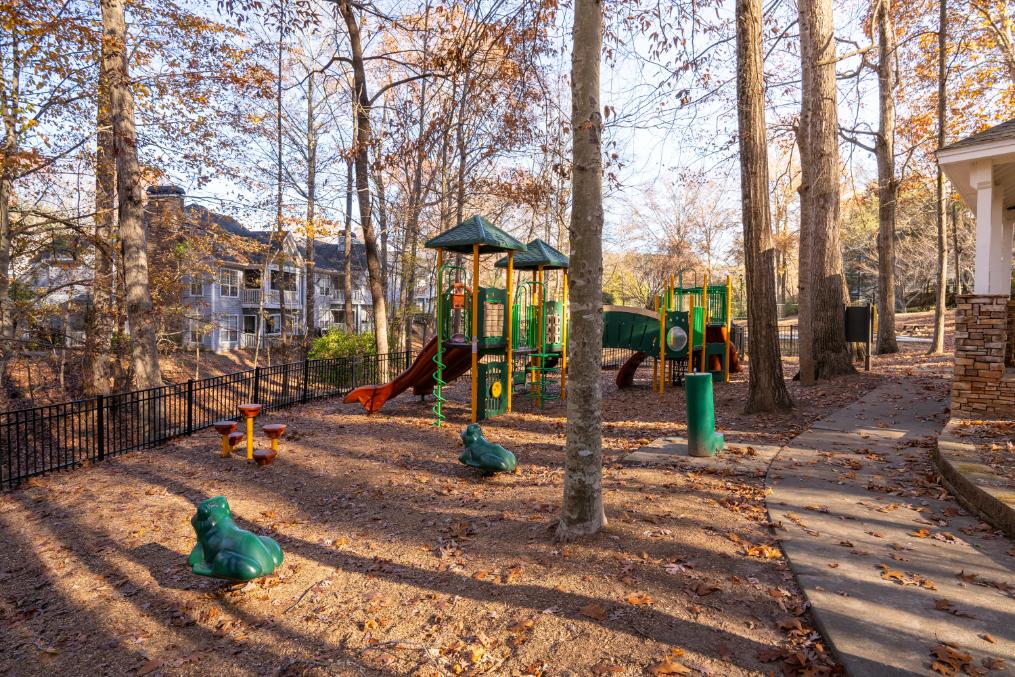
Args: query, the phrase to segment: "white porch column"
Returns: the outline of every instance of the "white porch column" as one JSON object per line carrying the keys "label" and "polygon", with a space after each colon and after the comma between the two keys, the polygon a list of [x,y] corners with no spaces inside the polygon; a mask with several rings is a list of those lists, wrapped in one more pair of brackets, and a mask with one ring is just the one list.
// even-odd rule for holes
{"label": "white porch column", "polygon": [[977,191],[976,210],[976,241],[974,290],[976,294],[1009,295],[1012,267],[1012,223],[1003,217],[1003,191],[995,188],[993,177],[993,163],[989,160],[976,161],[970,176],[970,184]]}

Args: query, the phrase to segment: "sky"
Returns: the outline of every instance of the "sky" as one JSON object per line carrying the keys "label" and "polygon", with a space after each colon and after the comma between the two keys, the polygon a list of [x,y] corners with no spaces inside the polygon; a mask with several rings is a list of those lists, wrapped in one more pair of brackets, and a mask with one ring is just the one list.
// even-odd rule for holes
{"label": "sky", "polygon": [[[637,56],[647,51],[647,39],[635,34],[627,44],[615,45],[615,59],[604,58],[601,88],[603,105],[613,107],[618,114],[608,121],[604,141],[613,143],[622,167],[613,166],[618,181],[607,184],[604,194],[606,248],[618,250],[630,248],[630,205],[656,182],[678,180],[682,172],[698,172],[729,188],[721,194],[731,207],[738,209],[740,199],[735,144],[736,118],[730,97],[716,97],[691,107],[661,112],[657,87],[666,71]],[[209,207],[232,205],[248,212],[252,221],[271,219],[242,209],[243,193],[224,180],[215,180],[198,190],[184,177],[177,178],[188,190],[189,198],[206,202]],[[868,81],[863,89],[840,96],[840,115],[844,121],[875,122],[876,106]],[[859,30],[859,18],[867,5],[861,0],[845,0],[836,3],[837,36],[857,44],[867,40]],[[774,82],[771,92],[770,124],[798,108],[794,82]],[[557,30],[562,48],[550,66],[566,74],[570,64],[569,12],[562,12]],[[732,43],[718,48],[723,56],[713,74],[718,79],[733,77]],[[867,174],[874,161],[865,151],[845,157],[857,174]],[[730,19],[732,1],[724,0],[715,15],[719,19]],[[774,61],[787,58],[787,54],[775,54],[765,66],[771,71],[779,66]],[[688,80],[692,98],[697,98],[703,90]],[[560,101],[561,110],[570,110],[569,101]],[[840,65],[840,70],[856,65],[848,60]],[[338,213],[343,205],[339,204],[330,211]],[[847,43],[839,51],[853,49]]]}

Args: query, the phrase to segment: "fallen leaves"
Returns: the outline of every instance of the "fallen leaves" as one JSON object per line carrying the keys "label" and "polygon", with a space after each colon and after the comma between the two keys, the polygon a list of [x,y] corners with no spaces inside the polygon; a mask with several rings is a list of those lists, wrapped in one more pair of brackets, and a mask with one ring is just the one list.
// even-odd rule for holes
{"label": "fallen leaves", "polygon": [[904,586],[909,585],[917,586],[932,590],[937,590],[936,585],[930,580],[914,572],[906,572],[892,569],[886,564],[881,563],[878,568],[882,569],[881,574],[882,579],[894,582]]}
{"label": "fallen leaves", "polygon": [[934,647],[930,652],[933,659],[931,670],[947,677],[962,674],[978,677],[986,672],[972,664],[972,658],[971,654],[960,651],[955,646],[942,642]]}
{"label": "fallen leaves", "polygon": [[720,588],[702,581],[699,581],[685,589],[697,595],[702,597],[710,595],[720,590]]}
{"label": "fallen leaves", "polygon": [[750,557],[755,557],[763,559],[776,559],[781,557],[781,552],[779,549],[767,544],[761,544],[757,545],[751,546],[745,548],[744,554]]}
{"label": "fallen leaves", "polygon": [[647,606],[652,604],[654,600],[650,595],[643,593],[632,593],[625,598],[625,601],[630,604],[636,606]]}
{"label": "fallen leaves", "polygon": [[945,598],[939,598],[934,600],[935,604],[935,609],[949,613],[958,617],[973,618],[973,616],[953,607],[951,601]]}
{"label": "fallen leaves", "polygon": [[607,619],[609,615],[609,610],[604,606],[597,603],[590,603],[590,604],[583,606],[579,611],[581,615],[600,621],[603,621]]}
{"label": "fallen leaves", "polygon": [[683,650],[679,648],[672,648],[669,655],[664,657],[663,659],[648,666],[647,670],[652,676],[683,675],[691,674],[691,669],[681,663],[674,660],[684,654]]}

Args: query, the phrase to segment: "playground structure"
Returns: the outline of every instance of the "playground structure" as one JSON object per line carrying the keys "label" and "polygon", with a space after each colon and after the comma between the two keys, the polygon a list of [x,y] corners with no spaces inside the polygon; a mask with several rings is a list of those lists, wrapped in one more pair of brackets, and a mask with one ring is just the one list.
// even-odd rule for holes
{"label": "playground structure", "polygon": [[267,424],[262,427],[264,434],[270,441],[270,449],[254,449],[254,419],[261,413],[262,405],[254,403],[244,403],[238,407],[245,421],[245,432],[237,431],[237,422],[229,420],[214,421],[213,427],[221,437],[221,444],[220,457],[228,458],[239,443],[245,440],[247,460],[253,460],[259,465],[263,466],[271,464],[275,459],[279,451],[279,440],[283,435],[286,429],[286,424]]}
{"label": "playground structure", "polygon": [[[428,341],[409,369],[385,384],[358,387],[346,395],[345,402],[359,402],[368,413],[377,412],[388,400],[410,388],[420,397],[433,393],[435,426],[445,422],[444,387],[467,372],[471,375],[470,422],[474,423],[511,411],[514,394],[526,393],[541,407],[548,401],[567,398],[568,295],[568,257],[538,238],[525,245],[479,216],[474,216],[427,241],[425,247],[436,250],[436,335]],[[726,382],[731,372],[740,372],[739,356],[731,341],[731,281],[710,288],[706,277],[701,286],[684,287],[671,277],[668,285],[655,300],[655,310],[611,305],[604,308],[603,348],[623,348],[634,352],[617,373],[617,386],[623,388],[632,385],[635,371],[648,356],[654,359],[653,387],[662,394],[667,383],[676,384],[693,371],[721,373]],[[495,269],[506,270],[506,287],[483,287],[480,282],[481,256],[496,253],[507,254],[495,263]],[[561,299],[552,298],[547,273],[560,270]],[[471,254],[470,266],[458,261]],[[515,281],[528,271],[532,279]]]}
{"label": "playground structure", "polygon": [[[474,423],[511,411],[514,392],[528,392],[540,406],[550,400],[566,397],[566,298],[568,258],[539,238],[525,245],[481,217],[475,216],[427,241],[425,246],[436,250],[436,336],[426,344],[409,369],[387,384],[358,387],[345,398],[345,402],[358,402],[369,412],[378,411],[387,400],[411,387],[416,395],[434,394],[435,426],[444,423],[444,387],[467,372],[471,374],[470,422]],[[481,256],[506,253],[494,266],[507,272],[505,288],[482,286],[480,280]],[[556,300],[548,293],[546,274],[550,271],[562,271],[563,300]],[[469,268],[450,260],[448,255],[466,256],[472,254]],[[515,271],[531,271],[531,279],[515,285]]]}
{"label": "playground structure", "polygon": [[684,287],[670,276],[670,284],[654,299],[655,311],[639,308],[615,306],[604,307],[604,347],[629,349],[635,351],[619,369],[616,378],[618,389],[632,386],[635,372],[648,356],[653,358],[653,388],[663,394],[667,381],[672,385],[680,384],[685,373],[702,372],[721,374],[724,382],[729,382],[730,374],[742,371],[737,350],[732,341],[732,282],[728,275],[724,285],[709,286],[707,275],[700,286]]}

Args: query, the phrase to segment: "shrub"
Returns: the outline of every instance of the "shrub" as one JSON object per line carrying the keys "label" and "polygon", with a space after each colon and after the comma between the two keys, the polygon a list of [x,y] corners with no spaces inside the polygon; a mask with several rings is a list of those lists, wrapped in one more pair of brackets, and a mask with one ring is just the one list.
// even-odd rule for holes
{"label": "shrub", "polygon": [[370,332],[358,334],[346,332],[343,328],[333,327],[328,332],[314,340],[308,356],[311,359],[325,359],[377,354],[374,335]]}

